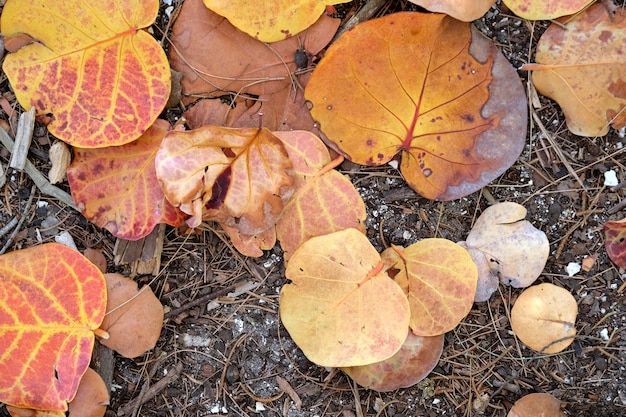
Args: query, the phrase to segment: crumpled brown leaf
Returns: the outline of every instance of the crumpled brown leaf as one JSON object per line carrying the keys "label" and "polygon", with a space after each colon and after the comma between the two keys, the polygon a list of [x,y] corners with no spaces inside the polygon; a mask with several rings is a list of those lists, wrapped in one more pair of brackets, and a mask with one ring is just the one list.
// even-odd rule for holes
{"label": "crumpled brown leaf", "polygon": [[339,25],[339,20],[324,15],[311,27],[297,35],[285,40],[269,44],[261,42],[238,30],[224,18],[206,8],[201,0],[186,0],[172,30],[172,46],[170,50],[170,64],[174,69],[183,73],[182,84],[184,97],[183,102],[186,106],[194,105],[184,114],[191,129],[208,124],[232,127],[259,127],[259,113],[263,113],[261,125],[271,130],[293,130],[298,129],[314,131],[314,122],[307,108],[302,91],[309,74],[305,69],[299,69],[294,60],[295,52],[302,47],[310,55],[317,55],[332,38]]}

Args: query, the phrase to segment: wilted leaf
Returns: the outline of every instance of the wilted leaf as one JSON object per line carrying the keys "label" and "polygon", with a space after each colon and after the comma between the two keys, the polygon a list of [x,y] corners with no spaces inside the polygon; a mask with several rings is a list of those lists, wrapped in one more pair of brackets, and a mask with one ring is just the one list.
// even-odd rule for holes
{"label": "wilted leaf", "polygon": [[91,417],[100,417],[104,416],[109,402],[109,393],[105,384],[100,375],[90,368],[88,368],[82,378],[75,397],[69,404],[70,416]]}
{"label": "wilted leaf", "polygon": [[549,283],[544,283],[525,289],[517,299],[511,310],[511,326],[513,331],[520,340],[530,348],[541,353],[557,353],[563,350],[573,342],[576,333],[575,322],[578,310],[576,300],[567,290]]}
{"label": "wilted leaf", "polygon": [[156,158],[156,171],[168,200],[192,216],[189,225],[193,227],[199,225],[201,219],[217,221],[246,235],[254,235],[274,226],[294,188],[292,166],[282,142],[266,129],[235,129],[212,126],[205,126],[191,131],[171,131],[165,138]]}
{"label": "wilted leaf", "polygon": [[529,222],[524,219],[527,213],[525,208],[517,203],[505,202],[488,207],[476,221],[465,242],[458,243],[467,248],[479,271],[479,282],[475,301],[486,301],[497,287],[498,280],[504,284],[518,288],[530,286],[543,271],[550,252],[549,242],[544,232],[537,229]]}
{"label": "wilted leaf", "polygon": [[240,30],[257,39],[264,42],[275,42],[289,38],[311,26],[322,14],[327,4],[345,3],[351,0],[277,0],[261,4],[244,0],[204,0],[204,4],[211,10],[228,19],[228,21]]}
{"label": "wilted leaf", "polygon": [[507,417],[565,417],[565,414],[560,410],[561,401],[549,394],[545,393],[531,393],[517,400],[507,415]]}
{"label": "wilted leaf", "polygon": [[447,14],[461,21],[469,22],[480,18],[486,13],[495,2],[494,0],[412,0],[409,1],[422,7],[432,12]]}
{"label": "wilted leaf", "polygon": [[360,385],[368,389],[384,392],[412,386],[426,377],[436,366],[443,350],[444,335],[428,337],[416,336],[410,330],[408,337],[400,350],[394,355],[384,361],[358,367],[340,368]]}
{"label": "wilted leaf", "polygon": [[503,0],[503,3],[513,12],[517,15],[525,19],[534,20],[547,20],[576,13],[595,0]]}
{"label": "wilted leaf", "polygon": [[[308,75],[298,75],[294,58],[296,51],[303,46],[307,53],[317,55],[332,38],[341,22],[324,15],[312,26],[304,32],[287,40],[270,44],[263,43],[238,30],[222,17],[207,9],[201,0],[185,0],[172,31],[172,46],[170,50],[170,61],[173,68],[183,73],[182,88],[187,97],[182,101],[187,106],[194,102],[194,106],[184,114],[193,129],[207,124],[235,127],[258,127],[260,119],[258,112],[263,113],[261,125],[273,131],[280,130],[314,130],[313,121],[304,100],[300,86],[305,86]],[[251,3],[260,10],[269,4]]]}
{"label": "wilted leaf", "polygon": [[5,254],[0,257],[0,374],[0,402],[20,407],[47,410],[67,410],[67,402],[74,397],[80,380],[89,364],[94,341],[94,330],[99,327],[104,315],[107,298],[105,283],[102,273],[78,252],[63,245],[51,243]]}
{"label": "wilted leaf", "polygon": [[33,42],[6,57],[3,68],[13,87],[18,100],[25,109],[36,107],[38,116],[45,116],[50,122],[48,126],[50,133],[71,144],[82,147],[102,147],[125,144],[141,136],[156,119],[167,101],[170,90],[170,72],[168,62],[162,48],[153,37],[141,29],[152,24],[157,15],[159,4],[158,0],[100,1],[96,6],[85,0],[35,0],[27,2],[20,0],[8,0],[3,10],[1,25],[4,38],[28,33]]}
{"label": "wilted leaf", "polygon": [[282,287],[280,298],[280,312],[283,323],[293,339],[311,361],[321,366],[342,367],[364,365],[388,359],[400,349],[406,338],[409,319],[409,307],[405,293],[383,272],[380,256],[361,232],[355,229],[348,229],[309,239],[291,256],[285,275],[293,282]]}
{"label": "wilted leaf", "polygon": [[539,92],[555,100],[561,107],[565,115],[568,128],[572,133],[583,136],[599,136],[606,135],[610,125],[617,129],[626,126],[626,55],[624,48],[626,40],[626,14],[620,12],[608,14],[602,3],[598,3],[590,7],[567,23],[567,27],[563,28],[554,23],[544,32],[537,46],[536,64],[523,65],[522,69],[533,70],[532,81]]}
{"label": "wilted leaf", "polygon": [[119,274],[105,274],[109,299],[107,303],[107,312],[103,322],[101,328],[109,333],[109,339],[101,339],[100,343],[114,350],[124,357],[133,358],[143,354],[154,347],[160,335],[164,314],[162,305],[147,285],[138,290],[136,282]]}
{"label": "wilted leaf", "polygon": [[454,328],[469,312],[473,303],[477,280],[477,272],[476,267],[467,251],[458,245],[446,239],[432,238],[422,240],[402,250],[401,255],[404,261],[405,272],[408,279],[409,301],[411,312],[410,327],[416,335],[431,336],[442,334]]}
{"label": "wilted leaf", "polygon": [[231,227],[221,224],[222,229],[227,233],[234,247],[243,255],[251,257],[259,257],[263,255],[263,251],[272,249],[276,242],[276,232],[275,228],[271,227],[259,233],[251,235],[242,233],[237,227]]}
{"label": "wilted leaf", "polygon": [[458,198],[477,190],[506,170],[519,156],[525,141],[527,106],[524,92],[516,72],[490,41],[464,23],[443,15],[405,12],[390,15],[360,24],[333,43],[314,72],[306,88],[305,96],[313,103],[312,114],[333,147],[354,162],[366,165],[381,165],[402,153],[401,171],[410,186],[427,198],[447,200]]}
{"label": "wilted leaf", "polygon": [[607,221],[603,226],[605,233],[605,248],[610,259],[618,266],[622,268],[626,268],[626,218],[619,221]]}
{"label": "wilted leaf", "polygon": [[127,145],[97,149],[74,148],[75,158],[67,173],[73,199],[84,216],[99,227],[104,227],[117,237],[130,240],[137,240],[149,234],[159,222],[179,227],[187,217],[167,201],[157,181],[154,160],[164,136],[169,131],[169,122],[159,119],[139,139]]}

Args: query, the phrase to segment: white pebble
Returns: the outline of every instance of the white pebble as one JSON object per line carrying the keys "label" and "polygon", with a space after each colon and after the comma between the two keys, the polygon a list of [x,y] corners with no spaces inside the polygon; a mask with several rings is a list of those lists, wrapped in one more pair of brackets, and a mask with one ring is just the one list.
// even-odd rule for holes
{"label": "white pebble", "polygon": [[605,178],[604,183],[605,186],[613,187],[618,185],[619,183],[616,173],[614,170],[609,170],[603,173]]}
{"label": "white pebble", "polygon": [[581,269],[581,265],[577,263],[573,262],[569,262],[566,268],[567,274],[571,277],[578,273]]}

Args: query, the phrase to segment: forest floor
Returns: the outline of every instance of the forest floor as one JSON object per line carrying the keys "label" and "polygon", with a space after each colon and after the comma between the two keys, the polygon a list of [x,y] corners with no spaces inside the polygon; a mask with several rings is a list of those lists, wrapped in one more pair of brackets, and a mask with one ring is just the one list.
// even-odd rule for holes
{"label": "forest floor", "polygon": [[[419,385],[382,394],[356,386],[340,372],[329,378],[329,371],[308,361],[283,328],[278,317],[278,294],[286,282],[280,248],[275,248],[258,260],[240,256],[217,228],[187,235],[167,227],[158,275],[137,276],[140,285],[150,285],[165,307],[166,317],[161,336],[154,350],[136,359],[114,358],[110,415],[155,416],[281,416],[285,417],[352,416],[408,417],[413,416],[505,416],[515,401],[527,393],[548,392],[561,400],[567,416],[626,416],[626,334],[625,275],[610,262],[604,249],[603,222],[626,217],[626,209],[617,207],[626,197],[626,188],[604,186],[604,173],[613,169],[623,182],[626,171],[626,154],[621,151],[625,133],[612,130],[603,138],[576,137],[567,130],[562,112],[555,103],[539,95],[540,108],[529,105],[531,113],[525,150],[514,165],[486,188],[459,200],[438,203],[420,197],[408,187],[397,170],[389,166],[357,169],[348,161],[339,168],[354,183],[366,203],[368,236],[379,251],[392,244],[405,246],[425,238],[439,237],[462,242],[479,214],[494,202],[515,201],[528,209],[527,220],[546,233],[550,243],[550,258],[538,282],[551,282],[572,292],[579,306],[576,340],[560,354],[540,355],[524,346],[510,331],[509,312],[521,290],[501,286],[488,302],[477,303],[460,325],[445,335],[444,353],[434,371]],[[26,216],[22,229],[9,244],[8,251],[38,244],[37,230],[45,243],[61,231],[69,231],[79,249],[98,248],[105,254],[111,272],[128,272],[127,266],[113,263],[116,239],[36,189],[28,176],[15,172],[10,174],[0,198],[0,227],[18,212]],[[515,16],[499,3],[474,25],[495,43],[515,68],[534,60],[530,54],[549,22],[529,22]],[[52,140],[44,126],[37,126],[29,158],[44,175],[50,168],[47,153]],[[377,14],[418,9],[406,1],[389,0]],[[168,27],[168,6],[178,7],[183,0],[162,1],[162,11],[156,25],[165,32]],[[581,264],[585,257],[598,257],[589,269],[570,276],[565,268],[571,263]],[[15,107],[15,100],[4,76],[0,85],[2,95]],[[357,10],[361,5],[356,1],[337,8],[344,13]],[[526,71],[517,71],[525,87],[531,92]],[[0,146],[0,160],[5,167],[10,153]],[[177,118],[176,111],[167,111],[169,119]],[[51,227],[45,221],[57,219]],[[8,239],[0,237],[0,247]]]}

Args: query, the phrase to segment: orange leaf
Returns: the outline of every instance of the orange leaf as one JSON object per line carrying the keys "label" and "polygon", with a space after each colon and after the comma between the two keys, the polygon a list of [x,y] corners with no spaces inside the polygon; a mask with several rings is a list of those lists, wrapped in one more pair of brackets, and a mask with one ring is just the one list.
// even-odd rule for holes
{"label": "orange leaf", "polygon": [[423,336],[432,336],[444,333],[454,328],[469,312],[473,303],[477,282],[477,269],[468,252],[458,245],[448,240],[436,238],[422,240],[402,250],[402,256],[405,262],[405,270],[408,278],[409,300],[411,311],[411,317],[410,326],[415,334]]}
{"label": "orange leaf", "polygon": [[298,248],[292,256],[286,270],[286,276],[293,282],[282,287],[280,298],[280,314],[284,325],[293,339],[311,361],[322,366],[341,367],[365,365],[387,359],[398,351],[406,339],[409,316],[409,309],[407,299],[401,288],[384,273],[380,257],[363,233],[355,229],[347,229],[332,234],[311,238]]}
{"label": "orange leaf", "polygon": [[266,129],[233,129],[214,126],[205,126],[191,131],[172,131],[167,134],[156,158],[157,175],[169,200],[192,216],[191,226],[199,225],[200,219],[217,221],[229,227],[236,227],[243,234],[252,235],[262,232],[275,224],[283,209],[283,205],[293,192],[292,166],[282,142]]}
{"label": "orange leaf", "polygon": [[616,130],[626,126],[626,57],[623,46],[626,41],[626,13],[608,13],[602,4],[598,3],[590,7],[579,15],[571,19],[565,29],[554,23],[544,32],[537,46],[536,64],[524,65],[522,69],[533,70],[532,81],[539,92],[557,101],[565,114],[567,126],[572,133],[583,136],[602,136],[607,134],[611,124]]}
{"label": "orange leaf", "polygon": [[269,228],[257,234],[251,235],[244,234],[239,231],[239,229],[221,224],[222,229],[227,233],[234,247],[243,255],[251,257],[259,257],[263,255],[263,251],[272,249],[276,242],[276,230],[273,228]]}
{"label": "orange leaf", "polygon": [[0,401],[18,407],[45,410],[67,410],[67,402],[74,397],[80,380],[89,364],[94,341],[94,330],[99,327],[104,315],[107,296],[104,279],[101,272],[78,252],[63,245],[51,243],[5,254],[0,257],[0,374]]}
{"label": "orange leaf", "polygon": [[184,221],[186,216],[166,200],[157,180],[154,160],[164,136],[169,131],[169,123],[163,120],[157,120],[141,138],[127,145],[97,149],[74,148],[75,157],[72,165],[68,168],[67,175],[73,198],[84,216],[93,223],[108,230],[114,235],[122,239],[137,240],[149,234],[159,222],[179,227]]}
{"label": "orange leaf", "polygon": [[162,305],[149,287],[145,286],[138,290],[136,282],[119,274],[105,274],[109,299],[107,303],[107,312],[102,324],[101,328],[110,334],[108,339],[101,339],[100,343],[114,350],[124,357],[133,358],[142,354],[154,347],[160,335],[164,314]]}
{"label": "orange leaf", "polygon": [[495,2],[494,0],[412,0],[408,0],[412,3],[419,5],[432,12],[445,13],[461,21],[470,22],[483,16]]}
{"label": "orange leaf", "polygon": [[608,221],[602,226],[605,233],[605,248],[610,259],[619,267],[626,268],[626,218],[619,221]]}
{"label": "orange leaf", "polygon": [[[171,67],[183,73],[182,86],[185,97],[182,102],[188,106],[194,102],[193,107],[184,114],[191,128],[196,128],[205,125],[216,125],[234,127],[258,127],[259,123],[271,130],[314,129],[314,123],[305,102],[302,90],[299,86],[304,86],[308,75],[303,73],[312,69],[310,62],[304,63],[304,69],[294,63],[296,51],[302,48],[310,55],[317,55],[333,37],[341,20],[322,15],[315,24],[299,35],[270,45],[257,40],[238,30],[224,18],[206,8],[201,0],[185,0],[172,30],[170,54]],[[261,4],[250,2],[259,10],[273,3]]]}
{"label": "orange leaf", "polygon": [[513,12],[520,17],[531,20],[548,20],[563,16],[577,13],[596,0],[503,0],[503,3]]}
{"label": "orange leaf", "polygon": [[491,42],[475,31],[473,36],[469,24],[457,21],[444,15],[405,12],[390,15],[360,24],[333,43],[314,72],[305,90],[305,95],[313,104],[312,113],[329,142],[354,163],[369,165],[381,165],[402,153],[401,171],[410,186],[427,198],[447,200],[459,198],[479,189],[506,170],[518,157],[524,145],[527,119],[526,100],[522,85],[516,72]]}
{"label": "orange leaf", "polygon": [[66,417],[66,411],[57,411],[37,410],[21,408],[6,405],[7,410],[12,417]]}
{"label": "orange leaf", "polygon": [[109,402],[109,392],[104,382],[98,373],[92,369],[88,368],[82,378],[75,397],[69,404],[70,415],[85,417],[104,417]]}
{"label": "orange leaf", "polygon": [[102,147],[125,144],[138,138],[156,119],[167,101],[170,90],[170,73],[167,59],[162,48],[153,37],[141,29],[152,24],[157,15],[159,4],[158,0],[100,1],[96,6],[85,0],[34,0],[27,2],[20,0],[8,0],[3,10],[1,24],[4,37],[27,33],[35,41],[6,57],[3,68],[13,87],[18,100],[25,109],[36,107],[38,115],[52,119],[48,127],[52,134],[73,145],[84,147]]}
{"label": "orange leaf", "polygon": [[351,0],[275,0],[261,5],[247,0],[204,0],[204,4],[210,9],[229,20],[234,26],[251,36],[265,42],[275,42],[289,38],[311,26],[323,13],[327,4],[336,4],[349,2]]}

